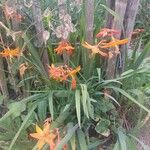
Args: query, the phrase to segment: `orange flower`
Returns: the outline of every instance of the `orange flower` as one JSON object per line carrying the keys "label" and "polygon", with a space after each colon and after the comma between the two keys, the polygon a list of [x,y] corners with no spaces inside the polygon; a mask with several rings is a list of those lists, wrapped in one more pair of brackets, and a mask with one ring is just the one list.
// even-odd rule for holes
{"label": "orange flower", "polygon": [[58,142],[59,144],[60,140],[60,137],[58,129],[53,129],[55,130],[50,131],[50,123],[48,122],[47,121],[44,125],[43,131],[37,124],[36,127],[36,133],[31,133],[30,136],[38,140],[37,144],[38,150],[41,150],[42,148],[45,144],[49,144],[50,148],[50,150],[54,150]]}
{"label": "orange flower", "polygon": [[72,80],[71,85],[71,89],[75,89],[76,87],[76,75],[81,69],[81,67],[79,66],[75,69],[70,71],[69,75],[71,76]]}
{"label": "orange flower", "polygon": [[6,49],[5,49],[1,52],[0,53],[1,56],[4,57],[10,57],[10,58],[14,57],[18,57],[22,54],[21,53],[19,48],[14,49],[10,49],[8,48]]}
{"label": "orange flower", "polygon": [[[56,135],[54,135],[50,133],[50,129],[48,128],[50,128],[50,124],[48,123],[47,122],[44,126],[44,127],[43,131],[37,124],[36,127],[36,133],[31,133],[30,136],[36,139],[38,139],[37,145],[38,149],[39,150],[41,150],[43,146],[47,143],[49,144],[51,141],[51,139],[55,139],[56,137]],[[52,142],[53,147],[54,145],[54,143]],[[51,134],[51,136],[49,135]]]}
{"label": "orange flower", "polygon": [[71,88],[72,90],[76,89],[77,83],[76,84],[76,79],[74,78],[72,78],[71,84]]}
{"label": "orange flower", "polygon": [[57,81],[63,82],[61,81],[66,81],[68,77],[67,71],[66,70],[67,66],[60,66],[56,67],[52,64],[49,68],[50,77]]}
{"label": "orange flower", "polygon": [[76,75],[81,69],[81,67],[79,65],[77,68],[70,71],[69,74],[72,78],[76,76]]}
{"label": "orange flower", "polygon": [[101,29],[100,31],[96,36],[96,38],[103,37],[108,37],[106,36],[110,37],[116,34],[120,34],[119,33],[117,30],[106,28]]}
{"label": "orange flower", "polygon": [[95,54],[100,54],[102,56],[106,57],[109,55],[107,53],[103,52],[99,49],[99,45],[93,45],[93,46],[87,43],[87,42],[83,42],[85,43],[82,43],[82,47],[83,46],[86,48],[91,50],[93,56]]}
{"label": "orange flower", "polygon": [[108,43],[102,43],[102,46],[99,47],[104,48],[109,48],[114,47],[120,45],[122,45],[128,43],[129,40],[127,38],[122,40],[112,39],[114,40]]}
{"label": "orange flower", "polygon": [[64,41],[60,41],[62,42],[59,42],[59,44],[57,48],[55,49],[54,49],[57,54],[61,55],[65,53],[65,52],[69,55],[71,55],[72,54],[74,49],[69,42]]}
{"label": "orange flower", "polygon": [[70,77],[72,78],[72,82],[71,86],[73,90],[74,89],[76,88],[76,75],[81,69],[81,67],[79,66],[75,69],[73,69],[66,65],[62,66],[60,66],[56,67],[52,64],[49,68],[50,77],[57,81],[61,82],[66,81],[68,81],[66,80]]}

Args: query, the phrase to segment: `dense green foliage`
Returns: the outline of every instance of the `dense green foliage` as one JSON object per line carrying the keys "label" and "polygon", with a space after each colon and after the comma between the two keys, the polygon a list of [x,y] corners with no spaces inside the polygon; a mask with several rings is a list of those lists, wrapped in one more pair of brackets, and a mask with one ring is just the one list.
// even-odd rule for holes
{"label": "dense green foliage", "polygon": [[[86,149],[96,150],[102,148],[117,150],[136,150],[136,146],[135,142],[139,142],[143,148],[148,150],[147,146],[137,139],[136,135],[142,126],[146,116],[150,114],[149,106],[150,86],[150,58],[147,57],[150,50],[150,45],[148,31],[148,20],[140,16],[147,13],[142,6],[144,2],[141,4],[141,8],[137,17],[136,27],[144,27],[146,33],[143,33],[144,37],[143,43],[143,35],[134,40],[128,55],[126,59],[124,72],[120,75],[119,73],[114,79],[106,79],[106,68],[104,58],[96,54],[92,58],[87,49],[82,46],[82,42],[86,40],[85,7],[85,3],[82,5],[76,5],[70,0],[67,1],[66,6],[67,11],[71,16],[74,31],[70,33],[67,39],[75,49],[73,54],[67,59],[67,65],[73,68],[81,65],[81,69],[76,76],[77,84],[75,90],[70,87],[72,81],[69,77],[65,82],[60,82],[48,77],[43,64],[42,57],[43,51],[48,51],[49,65],[53,64],[57,66],[62,65],[66,62],[64,56],[57,55],[54,50],[61,39],[57,37],[56,28],[63,24],[59,17],[59,7],[55,0],[48,1],[44,0],[41,3],[42,14],[45,13],[48,15],[43,15],[43,24],[44,28],[50,35],[42,47],[38,47],[36,40],[36,31],[34,25],[33,16],[31,8],[21,4],[22,8],[19,10],[24,19],[19,22],[19,31],[22,31],[21,36],[16,33],[13,28],[13,22],[6,17],[3,12],[4,3],[1,2],[0,11],[1,11],[0,20],[7,28],[0,28],[0,51],[8,47],[12,49],[19,47],[22,51],[22,55],[18,58],[3,58],[5,73],[7,80],[7,84],[9,88],[9,97],[6,101],[5,95],[0,95],[0,106],[1,110],[0,127],[0,148],[8,150],[34,150],[38,147],[35,146],[36,142],[31,138],[30,133],[35,132],[35,123],[42,127],[46,118],[52,118],[51,129],[59,128],[59,131],[62,138],[55,149],[62,149],[63,145],[67,144],[69,150],[88,150]],[[104,27],[105,23],[105,1],[97,1],[95,2],[94,21],[94,43],[97,43],[95,36],[99,31],[99,29]],[[27,64],[22,76],[18,73],[20,72],[19,66],[24,63]],[[45,145],[43,149],[48,149],[48,145]]]}

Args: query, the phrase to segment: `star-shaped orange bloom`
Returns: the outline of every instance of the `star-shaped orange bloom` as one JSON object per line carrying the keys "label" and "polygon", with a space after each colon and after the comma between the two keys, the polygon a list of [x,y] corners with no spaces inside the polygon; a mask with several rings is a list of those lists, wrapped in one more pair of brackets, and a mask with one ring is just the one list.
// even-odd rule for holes
{"label": "star-shaped orange bloom", "polygon": [[44,125],[43,131],[37,124],[36,127],[36,133],[31,133],[30,136],[38,140],[37,144],[38,150],[41,150],[42,148],[45,144],[49,144],[50,146],[50,150],[54,150],[55,146],[56,146],[55,141],[58,136],[57,133],[53,132],[55,131],[50,131],[50,123],[46,122]]}
{"label": "star-shaped orange bloom", "polygon": [[110,37],[114,35],[119,34],[119,31],[112,29],[106,28],[101,29],[100,31],[96,36],[96,38],[103,37]]}
{"label": "star-shaped orange bloom", "polygon": [[108,55],[108,54],[104,52],[99,49],[99,45],[93,45],[93,46],[87,43],[87,42],[83,42],[85,43],[82,43],[82,47],[83,46],[86,48],[91,50],[93,56],[95,54],[100,54],[102,56],[107,57]]}
{"label": "star-shaped orange bloom", "polygon": [[79,65],[78,67],[74,69],[66,65],[57,66],[56,68],[53,64],[50,66],[49,67],[49,73],[51,78],[57,81],[61,82],[66,81],[70,78],[72,79],[71,88],[74,89],[76,88],[76,75],[81,69],[81,68]]}
{"label": "star-shaped orange bloom", "polygon": [[57,81],[58,81],[62,82],[67,80],[68,76],[67,69],[68,68],[65,64],[65,66],[59,66],[55,67],[53,63],[50,67],[49,65],[49,71],[50,77]]}
{"label": "star-shaped orange bloom", "polygon": [[60,43],[59,41],[59,44],[57,48],[55,49],[54,49],[57,54],[61,55],[65,53],[69,55],[71,55],[72,54],[74,49],[69,42],[65,41],[61,41]]}
{"label": "star-shaped orange bloom", "polygon": [[21,53],[19,48],[14,49],[10,49],[8,48],[6,49],[5,49],[1,52],[0,53],[1,56],[4,57],[10,57],[10,58],[14,57],[18,57],[22,54]]}

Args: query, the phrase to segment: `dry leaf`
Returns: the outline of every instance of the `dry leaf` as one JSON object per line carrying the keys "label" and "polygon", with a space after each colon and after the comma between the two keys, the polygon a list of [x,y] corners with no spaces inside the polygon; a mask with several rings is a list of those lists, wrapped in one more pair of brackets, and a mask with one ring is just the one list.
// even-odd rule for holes
{"label": "dry leaf", "polygon": [[49,31],[45,30],[43,33],[43,38],[45,45],[48,39],[49,39],[50,35]]}
{"label": "dry leaf", "polygon": [[23,77],[23,76],[25,72],[28,67],[27,68],[28,64],[27,62],[24,63],[22,63],[19,67],[19,72],[21,77]]}

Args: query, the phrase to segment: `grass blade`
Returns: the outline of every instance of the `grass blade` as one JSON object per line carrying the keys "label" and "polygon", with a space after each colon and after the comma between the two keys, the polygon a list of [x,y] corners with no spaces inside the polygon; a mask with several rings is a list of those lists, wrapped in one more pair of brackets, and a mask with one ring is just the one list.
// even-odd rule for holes
{"label": "grass blade", "polygon": [[80,129],[78,129],[77,132],[78,139],[80,147],[80,150],[87,150],[87,146],[85,136],[82,130]]}
{"label": "grass blade", "polygon": [[46,119],[47,107],[47,99],[43,99],[45,100],[38,102],[38,115],[41,121],[45,120]]}
{"label": "grass blade", "polygon": [[28,114],[25,118],[21,126],[13,139],[8,150],[12,150],[12,148],[20,134],[27,122],[36,108],[37,106],[38,105],[34,105],[31,110],[30,110]]}
{"label": "grass blade", "polygon": [[102,4],[99,4],[107,10],[105,11],[109,11],[108,12],[119,20],[120,20],[120,17],[117,13],[106,6]]}
{"label": "grass blade", "polygon": [[120,150],[120,145],[118,139],[113,149],[114,150]]}
{"label": "grass blade", "polygon": [[75,97],[76,111],[78,122],[80,128],[81,126],[81,109],[80,106],[81,108],[80,103],[80,98],[81,100],[80,92],[81,91],[77,90],[75,92]]}
{"label": "grass blade", "polygon": [[49,102],[49,109],[51,116],[52,120],[54,120],[54,116],[53,103],[53,92],[50,92],[48,96]]}
{"label": "grass blade", "polygon": [[73,128],[69,129],[67,134],[66,135],[56,147],[55,149],[58,150],[62,150],[63,145],[67,143],[71,138],[77,129],[78,129],[79,125],[77,123]]}
{"label": "grass blade", "polygon": [[134,69],[136,69],[140,66],[143,61],[145,57],[148,52],[149,50],[150,52],[150,41],[145,47],[143,51],[142,51],[140,55],[135,62],[134,67]]}
{"label": "grass blade", "polygon": [[[76,134],[73,134],[70,140],[70,146],[71,150],[76,150]],[[72,128],[73,128],[73,123],[71,122],[67,124],[68,131],[69,130]]]}
{"label": "grass blade", "polygon": [[83,107],[84,112],[87,118],[89,118],[88,110],[87,105],[87,95],[88,97],[87,86],[84,84],[80,84],[81,88],[82,97],[81,100]]}
{"label": "grass blade", "polygon": [[119,142],[121,150],[127,150],[126,137],[126,135],[120,130],[119,129],[118,134]]}
{"label": "grass blade", "polygon": [[123,90],[119,88],[113,86],[109,86],[107,87],[106,85],[106,88],[109,88],[119,92],[130,100],[136,104],[141,108],[145,110],[146,112],[150,113],[150,110],[141,104],[137,101],[135,101],[137,100],[133,98],[133,97]]}

